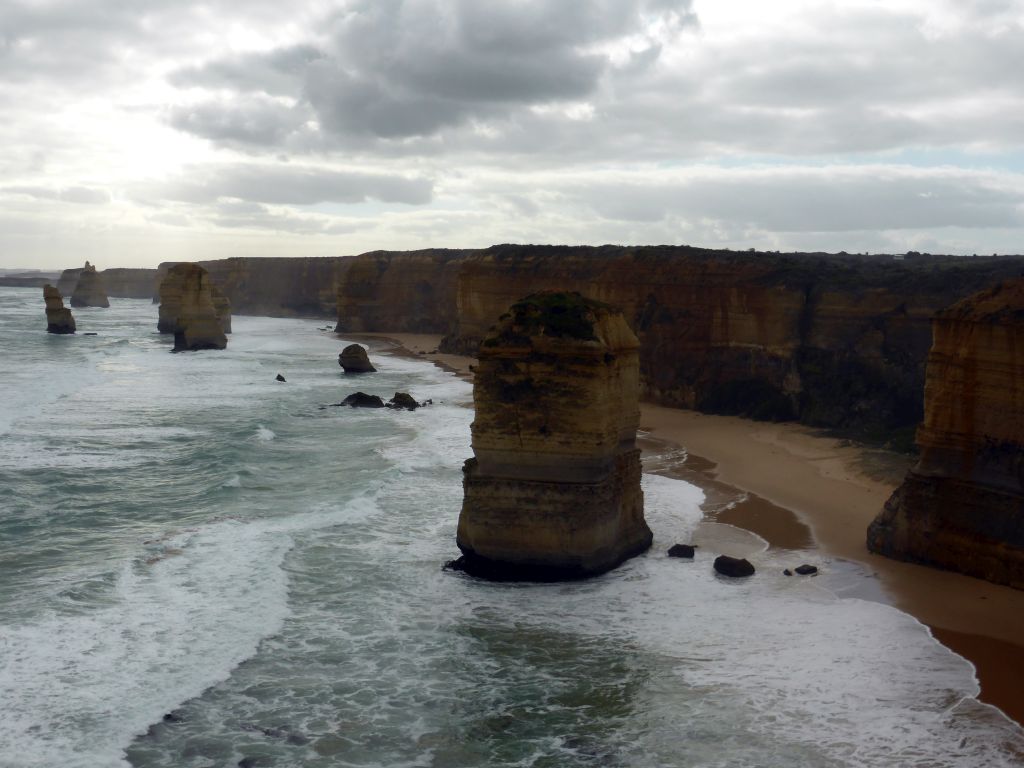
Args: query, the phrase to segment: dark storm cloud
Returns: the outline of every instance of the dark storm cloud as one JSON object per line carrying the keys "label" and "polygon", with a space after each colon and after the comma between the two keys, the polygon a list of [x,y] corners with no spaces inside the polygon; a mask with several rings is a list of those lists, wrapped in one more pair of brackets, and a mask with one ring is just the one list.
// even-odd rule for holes
{"label": "dark storm cloud", "polygon": [[[401,139],[429,136],[445,128],[512,114],[532,105],[581,99],[594,95],[612,66],[610,55],[602,46],[642,34],[655,17],[674,29],[692,22],[689,0],[580,0],[571,3],[534,0],[496,0],[486,3],[463,0],[360,0],[346,4],[326,24],[328,41],[321,50],[305,45],[237,59],[222,59],[172,75],[172,82],[284,94],[293,78],[296,86],[289,94],[310,105],[327,139]],[[651,65],[661,49],[652,42],[630,62],[635,69]],[[175,125],[215,139],[202,127],[178,121]],[[211,112],[230,111],[238,106],[206,104],[199,108]],[[268,144],[278,143],[276,135],[268,134]]]}
{"label": "dark storm cloud", "polygon": [[347,172],[283,165],[242,164],[216,167],[198,171],[194,175],[146,192],[143,197],[201,204],[214,202],[221,198],[230,198],[255,203],[306,206],[322,203],[360,203],[373,199],[381,202],[420,205],[430,203],[433,193],[433,183],[428,179],[380,173]]}

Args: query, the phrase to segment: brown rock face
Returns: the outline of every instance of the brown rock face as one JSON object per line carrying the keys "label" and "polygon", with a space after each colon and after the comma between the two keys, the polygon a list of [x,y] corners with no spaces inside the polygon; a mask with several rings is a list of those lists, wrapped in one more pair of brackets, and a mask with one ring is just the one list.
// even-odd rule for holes
{"label": "brown rock face", "polygon": [[159,312],[158,328],[161,333],[175,333],[174,352],[226,348],[227,340],[216,310],[213,293],[213,286],[207,271],[197,264],[181,262],[169,270],[160,287],[161,302]]}
{"label": "brown rock face", "polygon": [[76,330],[76,324],[70,309],[64,307],[62,296],[57,288],[47,283],[43,288],[44,301],[46,306],[47,332],[55,334],[73,334]]}
{"label": "brown rock face", "polygon": [[110,305],[102,279],[93,266],[88,261],[79,276],[70,301],[72,307],[94,307],[109,308]]}
{"label": "brown rock face", "polygon": [[544,580],[582,577],[606,571],[651,546],[651,533],[644,520],[639,455],[635,439],[639,416],[638,342],[619,311],[575,294],[540,293],[515,304],[481,345],[474,384],[475,419],[472,428],[474,455],[464,466],[464,499],[456,541],[463,553],[462,568],[487,577]]}
{"label": "brown rock face", "polygon": [[376,368],[370,362],[365,348],[358,344],[350,344],[343,349],[339,356],[339,364],[344,370],[345,374],[356,373],[369,373],[376,372]]}
{"label": "brown rock face", "polygon": [[933,324],[934,339],[926,371],[924,419],[916,435],[922,456],[868,530],[868,548],[894,558],[937,566],[1024,589],[1024,279],[1006,281],[966,299],[939,313]]}

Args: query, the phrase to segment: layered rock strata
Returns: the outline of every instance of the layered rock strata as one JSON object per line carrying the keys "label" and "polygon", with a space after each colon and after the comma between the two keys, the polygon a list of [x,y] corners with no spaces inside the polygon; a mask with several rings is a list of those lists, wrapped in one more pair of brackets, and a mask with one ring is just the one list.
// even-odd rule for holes
{"label": "layered rock strata", "polygon": [[55,334],[73,334],[76,330],[76,324],[70,309],[64,306],[61,294],[53,285],[47,284],[42,287],[46,309],[47,325],[47,332]]}
{"label": "layered rock strata", "polygon": [[174,352],[207,349],[225,349],[227,344],[227,339],[216,309],[212,282],[206,270],[194,263],[182,263],[176,265],[168,271],[160,286],[161,305],[159,310],[158,329],[161,333],[173,333],[175,337]]}
{"label": "layered rock strata", "polygon": [[541,290],[573,290],[619,307],[640,340],[641,393],[645,399],[665,405],[765,419],[794,419],[908,447],[922,415],[924,368],[931,339],[930,320],[938,310],[1001,279],[1019,274],[1024,263],[1020,257],[970,258],[910,254],[904,257],[722,251],[687,247],[590,247],[503,245],[474,251],[377,252],[350,258],[338,284],[339,327],[368,331],[398,330],[446,333],[442,351],[473,355],[498,316],[519,297]]}
{"label": "layered rock strata", "polygon": [[639,453],[634,443],[639,417],[638,341],[618,310],[575,294],[541,293],[515,303],[481,344],[474,382],[475,419],[472,425],[473,456],[464,465],[464,499],[456,541],[463,554],[459,567],[471,573],[492,578],[555,580],[598,574],[649,548],[652,537],[643,516]]}
{"label": "layered rock strata", "polygon": [[933,323],[934,340],[927,363],[923,422],[916,433],[921,457],[868,530],[868,549],[894,558],[937,566],[1024,589],[1024,279],[1010,280],[961,301],[938,314]]}
{"label": "layered rock strata", "polygon": [[110,305],[103,282],[95,267],[87,261],[79,276],[70,300],[71,308],[92,307],[109,308]]}
{"label": "layered rock strata", "polygon": [[[159,286],[156,269],[126,268],[111,268],[98,272],[106,293],[107,297],[145,299],[154,298],[154,303],[158,302],[156,296]],[[57,287],[65,297],[74,293],[84,268],[65,269],[60,276]]]}

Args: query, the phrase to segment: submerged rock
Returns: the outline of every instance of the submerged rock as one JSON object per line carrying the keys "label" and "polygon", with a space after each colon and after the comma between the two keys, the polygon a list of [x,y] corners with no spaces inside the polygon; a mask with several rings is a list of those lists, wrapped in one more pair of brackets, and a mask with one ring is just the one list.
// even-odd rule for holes
{"label": "submerged rock", "polygon": [[736,578],[749,577],[755,573],[755,568],[748,560],[740,558],[735,558],[724,555],[720,555],[715,560],[713,566],[715,571],[723,575]]}
{"label": "submerged rock", "polygon": [[55,334],[74,334],[76,330],[76,323],[69,308],[64,307],[63,301],[60,291],[50,284],[45,284],[43,290],[47,323],[47,332]]}
{"label": "submerged rock", "polygon": [[924,419],[916,434],[921,457],[867,530],[867,546],[871,551],[897,559],[935,566],[1024,589],[1024,353],[1024,278],[1007,281],[965,299],[938,313],[933,320],[933,341],[925,373]]}
{"label": "submerged rock", "polygon": [[339,364],[344,370],[345,374],[358,373],[365,373],[376,372],[376,368],[369,361],[366,348],[358,344],[350,344],[343,349],[338,358]]}
{"label": "submerged rock", "polygon": [[385,403],[379,396],[371,395],[361,392],[356,392],[346,397],[339,405],[347,405],[351,407],[364,408],[381,408],[385,407]]}
{"label": "submerged rock", "polygon": [[807,564],[802,564],[794,569],[796,574],[803,575],[813,575],[818,573],[818,568],[815,566]]}
{"label": "submerged rock", "polygon": [[110,305],[101,276],[97,273],[96,268],[87,261],[77,280],[70,302],[72,308],[91,307],[109,308]]}
{"label": "submerged rock", "polygon": [[160,285],[160,303],[158,329],[161,333],[173,333],[175,337],[174,352],[227,348],[227,339],[214,305],[212,283],[206,270],[197,264],[184,262],[170,268]]}
{"label": "submerged rock", "polygon": [[286,382],[285,378],[282,374],[278,373],[275,380],[279,382]]}
{"label": "submerged rock", "polygon": [[469,573],[489,578],[552,580],[579,578],[603,572],[650,547],[652,536],[643,516],[639,453],[634,443],[638,424],[638,341],[618,310],[575,294],[539,293],[517,303],[504,315],[481,346],[474,386],[475,419],[471,429],[474,454],[464,465],[464,497],[456,541],[463,554],[459,567]]}

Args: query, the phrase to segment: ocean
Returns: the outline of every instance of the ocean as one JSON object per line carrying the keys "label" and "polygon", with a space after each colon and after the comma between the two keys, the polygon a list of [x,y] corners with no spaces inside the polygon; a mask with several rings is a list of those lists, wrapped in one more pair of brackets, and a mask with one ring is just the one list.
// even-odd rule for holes
{"label": "ocean", "polygon": [[[156,307],[146,301],[114,299],[111,309],[75,309],[78,336],[47,335],[41,290],[0,288],[0,763],[3,768],[305,766],[613,766],[1012,766],[1024,761],[1023,730],[978,700],[973,666],[937,643],[917,620],[881,602],[856,598],[869,575],[827,563],[821,578],[784,578],[780,571],[807,556],[753,542],[760,573],[747,581],[715,577],[707,547],[690,563],[665,556],[668,545],[689,541],[701,519],[702,490],[677,478],[645,474],[646,515],[656,538],[652,551],[597,579],[567,584],[492,584],[441,569],[457,552],[454,539],[461,498],[461,463],[470,455],[471,385],[421,360],[376,354],[379,374],[345,378],[336,360],[343,344],[321,321],[236,316],[228,350],[173,355],[169,339],[156,334]],[[388,397],[400,390],[434,403],[414,412],[329,407],[357,389]]]}

